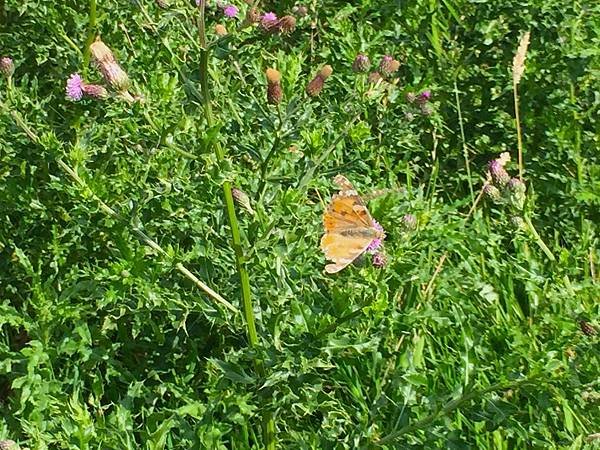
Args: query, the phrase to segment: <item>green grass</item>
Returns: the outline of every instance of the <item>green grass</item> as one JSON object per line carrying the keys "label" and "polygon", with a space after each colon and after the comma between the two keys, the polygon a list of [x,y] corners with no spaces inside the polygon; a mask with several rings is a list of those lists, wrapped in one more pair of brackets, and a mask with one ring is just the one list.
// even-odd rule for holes
{"label": "green grass", "polygon": [[[600,432],[600,343],[581,321],[600,331],[598,224],[600,220],[599,141],[600,7],[594,2],[423,0],[412,1],[308,2],[308,13],[289,35],[269,34],[254,26],[236,30],[242,20],[225,19],[212,0],[207,3],[206,30],[209,47],[203,52],[199,35],[199,10],[193,1],[171,0],[167,10],[152,2],[44,2],[0,2],[0,55],[14,58],[16,69],[12,79],[0,78],[0,437],[31,449],[467,448],[482,449],[543,448],[571,449],[596,448],[587,436]],[[364,196],[386,188],[387,192],[368,202],[372,215],[385,227],[387,266],[377,269],[367,258],[335,275],[323,274],[325,260],[319,248],[323,209],[335,191],[332,176],[344,173]],[[509,196],[499,204],[478,195],[486,182],[487,162],[509,151],[508,173],[517,176],[517,145],[511,64],[521,35],[529,29],[532,38],[518,95],[527,196],[522,211]],[[77,71],[89,82],[103,83],[86,50],[97,30],[127,72],[139,101],[130,103],[119,97],[73,102],[65,98],[65,80]],[[391,81],[374,87],[351,67],[357,53],[369,54],[375,70],[381,56],[389,53],[403,63]],[[279,106],[267,104],[265,70],[271,66],[281,71],[284,97]],[[326,63],[334,68],[319,97],[308,97],[304,87]],[[426,115],[405,97],[425,90],[433,92]],[[262,11],[292,13],[293,1],[261,2]],[[253,213],[232,201],[231,187],[247,193]],[[231,34],[217,40],[214,24],[224,23]],[[406,213],[417,216],[417,228],[403,226]],[[515,214],[524,220],[522,229],[512,226]],[[242,15],[248,5],[235,1]]]}

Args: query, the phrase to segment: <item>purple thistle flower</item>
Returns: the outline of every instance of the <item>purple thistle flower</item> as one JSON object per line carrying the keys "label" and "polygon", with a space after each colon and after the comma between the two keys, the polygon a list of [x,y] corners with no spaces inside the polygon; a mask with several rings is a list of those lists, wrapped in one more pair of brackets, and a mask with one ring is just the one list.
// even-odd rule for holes
{"label": "purple thistle flower", "polygon": [[223,11],[225,16],[229,18],[234,18],[236,17],[238,13],[238,9],[236,6],[232,5],[227,5],[224,9]]}
{"label": "purple thistle flower", "polygon": [[501,187],[505,186],[510,180],[510,177],[504,168],[500,160],[496,159],[489,162],[489,166],[488,166],[493,182],[497,185]]}
{"label": "purple thistle flower", "polygon": [[66,94],[69,99],[73,101],[78,101],[82,99],[83,93],[83,89],[84,83],[82,77],[77,73],[73,73],[67,81],[66,88]]}
{"label": "purple thistle flower", "polygon": [[372,253],[376,252],[381,246],[385,237],[385,232],[383,228],[377,221],[373,220],[373,227],[381,233],[381,237],[380,237],[373,239],[367,248],[367,252],[368,251]]}
{"label": "purple thistle flower", "polygon": [[376,252],[378,253],[375,253],[372,259],[372,263],[375,267],[380,268],[384,267],[387,263],[387,259],[385,255],[380,252]]}
{"label": "purple thistle flower", "polygon": [[261,18],[261,22],[264,24],[269,24],[277,20],[277,15],[273,12],[266,12]]}
{"label": "purple thistle flower", "polygon": [[419,102],[424,103],[430,100],[431,96],[431,92],[430,90],[426,90],[422,92],[421,92],[418,97]]}

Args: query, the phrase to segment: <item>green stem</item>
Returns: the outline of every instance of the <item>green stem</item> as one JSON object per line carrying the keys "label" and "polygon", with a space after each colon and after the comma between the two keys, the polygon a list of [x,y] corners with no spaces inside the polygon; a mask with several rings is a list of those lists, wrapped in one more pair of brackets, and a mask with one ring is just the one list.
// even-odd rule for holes
{"label": "green stem", "polygon": [[471,181],[471,173],[469,160],[468,149],[466,144],[464,128],[462,113],[460,104],[459,95],[456,79],[455,78],[454,83],[455,96],[457,111],[458,115],[461,138],[463,150],[463,155],[465,163],[471,198],[472,203],[475,204],[475,199],[473,187]]}
{"label": "green stem", "polygon": [[523,158],[523,150],[521,128],[520,121],[519,108],[518,85],[513,82],[513,93],[514,99],[515,117],[515,121],[517,133],[518,155],[518,162],[519,178],[522,182],[523,178],[524,167]]}
{"label": "green stem", "polygon": [[537,244],[540,248],[546,255],[550,261],[554,262],[556,259],[554,255],[541,238],[530,219],[526,214],[524,218],[529,230],[534,238]]}
{"label": "green stem", "polygon": [[[256,348],[259,344],[252,302],[249,276],[245,264],[245,257],[242,246],[239,226],[236,215],[231,183],[225,180],[222,187],[228,218],[231,230],[232,244],[235,256],[237,270],[240,278],[243,309],[246,322],[249,342],[251,347]],[[200,81],[205,120],[209,128],[214,126],[214,118],[212,110],[208,69],[209,49],[206,44],[204,17],[205,2],[201,1],[199,9],[200,11],[198,25],[200,45]],[[265,447],[270,450],[275,450],[275,424],[272,414],[267,411],[263,411],[263,434]],[[219,141],[213,144],[216,157],[220,165],[225,162],[225,152]],[[256,372],[263,379],[266,375],[266,370],[262,360],[255,358],[254,363]]]}
{"label": "green stem", "polygon": [[88,33],[86,41],[85,48],[83,54],[83,71],[86,72],[90,61],[90,57],[91,51],[90,47],[92,43],[93,43],[97,33],[97,15],[96,0],[89,0],[89,10],[88,29]]}

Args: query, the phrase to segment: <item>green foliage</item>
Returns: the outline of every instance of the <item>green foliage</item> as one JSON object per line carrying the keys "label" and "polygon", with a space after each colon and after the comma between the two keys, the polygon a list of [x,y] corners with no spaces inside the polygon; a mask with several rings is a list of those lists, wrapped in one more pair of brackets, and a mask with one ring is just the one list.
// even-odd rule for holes
{"label": "green foliage", "polygon": [[[32,449],[192,449],[263,448],[264,412],[274,415],[277,448],[584,448],[587,435],[600,431],[599,336],[581,332],[579,319],[600,327],[598,225],[600,221],[599,109],[600,7],[593,1],[572,2],[457,0],[307,2],[308,11],[290,35],[263,32],[259,26],[236,30],[242,19],[226,19],[213,1],[207,2],[208,68],[215,126],[207,126],[202,104],[198,11],[193,1],[171,0],[166,10],[151,1],[98,2],[97,29],[133,82],[131,93],[144,100],[130,103],[116,95],[104,100],[66,100],[64,86],[70,74],[78,71],[89,83],[103,83],[99,70],[83,64],[90,12],[82,2],[25,1],[3,4],[0,56],[12,56],[17,70],[11,80],[0,79],[0,437]],[[386,267],[373,268],[369,255],[336,275],[323,274],[324,259],[319,249],[324,206],[335,190],[330,179],[343,172],[363,195],[384,188],[389,192],[369,202],[369,209],[386,231]],[[523,80],[519,86],[527,194],[524,213],[532,232],[517,232],[500,206],[475,198],[485,182],[486,162],[509,150],[511,173],[517,173],[511,65],[520,35],[528,29],[532,36]],[[245,316],[216,303],[179,270],[178,262],[242,311],[241,288],[222,187],[227,181],[248,195],[254,214],[237,205],[245,267],[249,274],[260,345],[249,345]],[[386,53],[403,62],[396,76],[373,85],[350,68],[357,52],[369,55],[374,69]],[[265,71],[269,66],[282,72],[283,103],[267,105]],[[334,68],[319,97],[308,98],[304,87],[326,63]],[[295,2],[263,2],[261,10],[290,14]],[[427,108],[406,98],[431,89]],[[223,22],[231,34],[218,39],[212,29]],[[415,230],[402,226],[405,214],[417,216]],[[163,251],[147,246],[140,233],[154,239]],[[226,152],[222,163],[213,151],[218,143]],[[235,1],[243,16],[247,4]]]}

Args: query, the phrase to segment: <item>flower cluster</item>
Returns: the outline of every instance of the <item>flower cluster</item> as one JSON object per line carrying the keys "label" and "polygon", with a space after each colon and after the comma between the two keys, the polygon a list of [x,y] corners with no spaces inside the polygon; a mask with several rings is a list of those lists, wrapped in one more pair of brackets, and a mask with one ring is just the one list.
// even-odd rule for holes
{"label": "flower cluster", "polygon": [[510,176],[505,167],[510,160],[509,153],[502,153],[500,157],[489,162],[488,167],[487,179],[483,189],[485,195],[496,204],[504,206],[510,209],[512,214],[511,220],[514,226],[518,228],[523,228],[523,220],[521,216],[526,200],[526,187],[522,180]]}
{"label": "flower cluster", "polygon": [[271,33],[288,34],[294,31],[296,27],[296,18],[291,15],[286,15],[280,18],[273,12],[268,12],[260,16],[260,27],[265,31]]}
{"label": "flower cluster", "polygon": [[[369,83],[374,84],[382,80],[388,80],[393,77],[400,67],[400,62],[389,55],[384,55],[380,61],[377,70],[370,73],[368,79]],[[368,56],[362,54],[358,54],[355,59],[353,65],[353,70],[356,72],[368,72],[371,66]]]}

